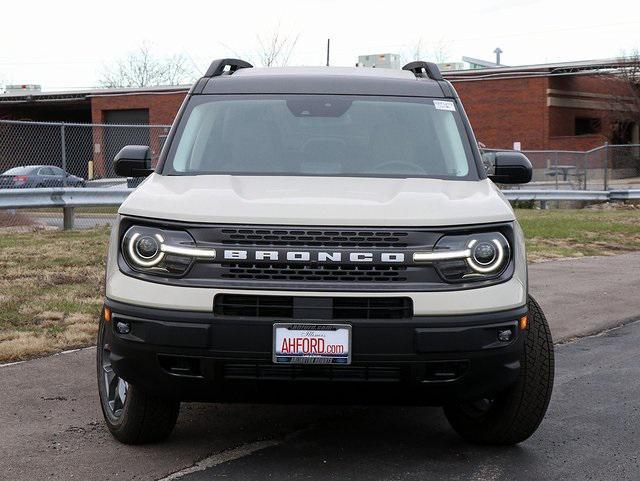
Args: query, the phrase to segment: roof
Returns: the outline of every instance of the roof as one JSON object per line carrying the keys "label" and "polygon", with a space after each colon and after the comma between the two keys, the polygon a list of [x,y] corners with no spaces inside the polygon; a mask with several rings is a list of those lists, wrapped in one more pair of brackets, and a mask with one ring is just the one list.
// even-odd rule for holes
{"label": "roof", "polygon": [[523,75],[530,76],[534,75],[541,76],[546,76],[562,74],[592,73],[596,71],[610,71],[617,68],[624,64],[625,60],[618,58],[611,59],[603,59],[550,63],[508,67],[504,66],[459,70],[454,70],[443,72],[443,76],[450,80],[463,79],[469,77],[477,79],[514,77]]}
{"label": "roof", "polygon": [[97,96],[120,95],[151,94],[162,94],[180,92],[187,92],[191,86],[189,85],[180,85],[176,86],[133,87],[123,88],[99,88],[81,89],[65,91],[37,92],[31,92],[4,94],[0,94],[0,103],[21,103],[37,101],[81,101]]}
{"label": "roof", "polygon": [[210,78],[202,90],[202,94],[287,94],[329,94],[443,97],[443,92],[439,82],[425,78],[418,78],[411,72],[405,70],[358,67],[294,67],[272,68],[245,68],[237,70],[231,75],[223,75]]}
{"label": "roof", "polygon": [[501,67],[501,65],[494,62],[484,60],[475,58],[473,57],[463,56],[461,61],[471,64],[476,65],[487,68],[494,68]]}

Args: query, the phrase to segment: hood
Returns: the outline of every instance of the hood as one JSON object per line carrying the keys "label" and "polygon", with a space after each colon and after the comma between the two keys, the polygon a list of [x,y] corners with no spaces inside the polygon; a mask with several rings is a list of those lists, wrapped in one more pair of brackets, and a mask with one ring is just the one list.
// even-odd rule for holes
{"label": "hood", "polygon": [[164,176],[153,173],[128,197],[119,210],[121,214],[160,219],[204,223],[259,224],[271,225],[366,226],[441,226],[488,223],[514,220],[514,214],[508,202],[490,180],[470,181],[458,181],[431,179],[415,179],[331,177],[251,176],[208,175],[186,176]]}

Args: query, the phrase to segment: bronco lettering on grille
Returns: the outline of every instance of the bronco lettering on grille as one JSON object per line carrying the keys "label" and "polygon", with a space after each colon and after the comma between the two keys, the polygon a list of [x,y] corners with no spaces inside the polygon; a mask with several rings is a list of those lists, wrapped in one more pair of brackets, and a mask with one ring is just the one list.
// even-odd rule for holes
{"label": "bronco lettering on grille", "polygon": [[319,251],[315,252],[309,251],[249,250],[242,250],[224,249],[224,260],[271,261],[306,262],[316,262],[320,263],[329,262],[339,263],[345,261],[353,263],[369,263],[373,262],[384,263],[403,263],[405,260],[405,254],[396,252],[379,252],[375,253],[371,252],[329,252]]}

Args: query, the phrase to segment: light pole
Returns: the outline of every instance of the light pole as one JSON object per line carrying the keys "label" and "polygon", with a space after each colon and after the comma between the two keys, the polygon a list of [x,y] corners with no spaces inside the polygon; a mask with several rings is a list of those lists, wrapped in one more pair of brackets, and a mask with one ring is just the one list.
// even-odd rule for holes
{"label": "light pole", "polygon": [[327,45],[326,62],[326,66],[329,66],[330,62],[330,38],[328,38],[327,41]]}

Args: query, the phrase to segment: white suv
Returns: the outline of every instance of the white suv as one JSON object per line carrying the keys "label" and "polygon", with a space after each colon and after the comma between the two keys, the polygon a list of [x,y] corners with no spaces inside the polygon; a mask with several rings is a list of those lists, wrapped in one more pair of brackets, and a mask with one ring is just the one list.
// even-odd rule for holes
{"label": "white suv", "polygon": [[[155,442],[171,434],[181,401],[348,402],[442,405],[454,430],[472,442],[513,445],[529,437],[541,422],[551,396],[554,366],[552,340],[543,312],[528,294],[525,250],[522,232],[510,206],[487,175],[470,126],[456,92],[431,62],[412,62],[399,71],[361,68],[255,68],[239,59],[214,60],[207,74],[192,87],[177,117],[155,169],[151,169],[150,149],[145,146],[125,146],[114,161],[119,176],[148,176],[123,204],[111,236],[106,279],[106,297],[98,341],[99,390],[106,423],[116,438],[125,443]],[[531,164],[521,153],[499,153],[494,155],[490,178],[499,183],[524,183],[531,179]]]}

